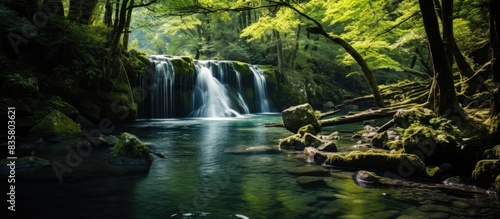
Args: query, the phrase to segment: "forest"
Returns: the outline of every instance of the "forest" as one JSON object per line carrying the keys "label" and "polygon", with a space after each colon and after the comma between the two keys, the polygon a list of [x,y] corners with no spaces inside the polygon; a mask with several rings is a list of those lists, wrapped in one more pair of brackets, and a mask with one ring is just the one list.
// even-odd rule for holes
{"label": "forest", "polygon": [[[221,85],[233,105],[220,114],[211,115],[235,116],[263,113],[281,113],[278,121],[264,121],[260,126],[269,133],[276,129],[289,132],[275,136],[269,147],[309,156],[315,165],[351,169],[399,172],[399,177],[440,182],[451,176],[461,176],[468,183],[496,195],[497,203],[500,192],[500,81],[499,58],[500,1],[489,0],[237,0],[1,0],[0,5],[0,82],[1,86],[0,107],[8,116],[2,119],[10,129],[1,134],[6,149],[2,153],[2,168],[7,167],[9,153],[24,161],[28,169],[34,168],[39,172],[27,174],[26,180],[43,178],[62,182],[65,176],[74,180],[82,176],[70,176],[80,164],[75,165],[50,145],[62,144],[61,148],[77,148],[78,154],[82,155],[82,145],[106,155],[106,163],[155,166],[151,156],[165,158],[165,154],[153,152],[126,128],[146,119],[178,119],[189,123],[191,116],[200,117],[199,102],[221,98],[204,97],[202,88],[213,84],[200,84],[202,69],[210,69]],[[344,124],[362,124],[355,130],[369,148],[344,154],[339,146],[329,151],[324,134],[332,129],[341,130]],[[457,217],[494,217],[494,211],[479,215],[453,215]],[[476,189],[454,188],[456,192],[477,194]],[[67,143],[67,136],[77,137],[76,142]],[[407,163],[410,170],[401,171],[401,163]],[[250,148],[258,150],[269,149],[267,145]],[[9,152],[16,143],[18,155]],[[158,75],[160,62],[165,75]],[[141,161],[131,161],[133,156],[139,156]],[[161,89],[160,94],[153,94],[153,89]],[[9,116],[15,108],[15,119]],[[46,156],[33,156],[37,151]],[[130,141],[139,144],[128,147]],[[336,212],[333,216],[346,215]],[[91,172],[82,170],[81,175]],[[234,144],[241,145],[244,139]]]}

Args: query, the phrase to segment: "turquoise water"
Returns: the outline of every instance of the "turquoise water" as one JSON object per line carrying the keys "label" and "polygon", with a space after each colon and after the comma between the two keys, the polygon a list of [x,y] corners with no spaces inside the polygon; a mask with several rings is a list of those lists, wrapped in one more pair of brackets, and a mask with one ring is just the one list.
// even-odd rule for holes
{"label": "turquoise water", "polygon": [[[225,148],[240,146],[276,146],[279,139],[288,136],[289,132],[282,128],[264,128],[263,123],[281,121],[280,115],[275,114],[249,116],[232,119],[185,119],[139,120],[120,125],[115,134],[125,131],[135,134],[147,144],[152,151],[164,153],[167,158],[156,158],[147,174],[130,174],[118,176],[98,176],[58,183],[50,182],[20,182],[18,200],[19,212],[23,212],[31,216],[59,218],[63,217],[80,218],[343,218],[495,218],[499,213],[500,206],[494,198],[485,194],[478,194],[462,197],[446,194],[438,190],[426,188],[418,184],[408,187],[396,187],[362,188],[354,183],[349,172],[336,172],[331,176],[324,177],[327,186],[316,188],[301,188],[296,181],[296,177],[285,172],[287,168],[307,165],[299,152],[284,152],[269,154],[236,155],[224,153]],[[328,131],[341,130],[345,133],[354,132],[362,128],[361,123],[327,128]],[[354,142],[344,139],[339,144],[339,150],[349,150]]]}

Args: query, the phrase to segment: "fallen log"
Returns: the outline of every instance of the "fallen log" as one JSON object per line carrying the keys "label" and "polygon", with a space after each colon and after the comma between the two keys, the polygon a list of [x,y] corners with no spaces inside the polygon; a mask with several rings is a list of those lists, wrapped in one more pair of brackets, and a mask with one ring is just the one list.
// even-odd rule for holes
{"label": "fallen log", "polygon": [[332,119],[320,120],[320,125],[323,127],[336,125],[352,123],[367,120],[381,118],[385,117],[392,116],[399,110],[405,108],[407,108],[413,106],[413,104],[409,104],[411,105],[403,105],[375,110],[368,110],[364,111],[351,115],[342,116],[333,118]]}
{"label": "fallen log", "polygon": [[341,111],[342,110],[333,110],[329,111],[322,113],[318,116],[318,119],[321,119],[325,117],[333,115]]}
{"label": "fallen log", "polygon": [[284,123],[282,122],[275,122],[271,123],[264,123],[264,127],[284,127]]}

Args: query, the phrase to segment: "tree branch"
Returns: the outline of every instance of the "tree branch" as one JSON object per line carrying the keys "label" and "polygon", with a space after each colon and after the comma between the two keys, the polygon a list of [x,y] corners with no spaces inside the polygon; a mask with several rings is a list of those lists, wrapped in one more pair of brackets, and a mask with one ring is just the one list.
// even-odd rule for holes
{"label": "tree branch", "polygon": [[152,4],[157,2],[157,0],[153,0],[149,1],[150,2],[135,5],[131,5],[125,9],[127,10],[134,9],[132,8],[145,7],[150,6]]}

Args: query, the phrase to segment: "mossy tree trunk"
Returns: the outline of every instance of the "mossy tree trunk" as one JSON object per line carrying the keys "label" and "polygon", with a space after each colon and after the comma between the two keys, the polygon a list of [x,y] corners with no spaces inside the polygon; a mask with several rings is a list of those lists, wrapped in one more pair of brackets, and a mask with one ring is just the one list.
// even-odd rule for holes
{"label": "mossy tree trunk", "polygon": [[290,4],[286,2],[280,2],[279,4],[289,8],[296,12],[301,16],[313,22],[317,27],[309,27],[305,29],[310,33],[318,34],[323,36],[342,47],[345,51],[351,55],[361,68],[364,75],[368,82],[374,97],[377,107],[382,108],[385,106],[384,102],[380,94],[377,82],[374,74],[364,59],[359,53],[359,52],[352,47],[348,42],[336,35],[330,34],[326,32],[326,31],[319,22],[294,7]]}
{"label": "mossy tree trunk", "polygon": [[494,87],[493,94],[491,98],[491,113],[490,117],[488,121],[491,126],[491,134],[492,138],[490,142],[491,145],[496,145],[500,144],[500,131],[499,127],[500,119],[500,64],[499,55],[500,25],[500,16],[498,13],[500,10],[500,2],[497,0],[491,0],[490,3],[490,38],[491,44],[493,51],[493,58],[492,62],[493,76]]}
{"label": "mossy tree trunk", "polygon": [[465,114],[459,103],[456,94],[451,67],[449,64],[443,41],[440,36],[438,20],[434,9],[434,5],[433,1],[425,0],[419,0],[419,2],[425,30],[427,36],[434,73],[433,85],[429,97],[430,108],[434,110],[437,115],[455,119],[463,122],[465,118]]}

